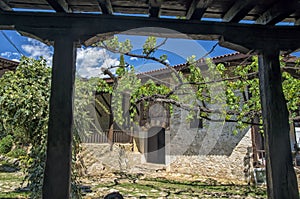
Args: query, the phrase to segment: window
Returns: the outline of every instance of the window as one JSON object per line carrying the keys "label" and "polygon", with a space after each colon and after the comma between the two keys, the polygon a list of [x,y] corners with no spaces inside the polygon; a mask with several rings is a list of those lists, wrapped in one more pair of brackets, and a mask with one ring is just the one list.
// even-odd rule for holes
{"label": "window", "polygon": [[190,123],[190,128],[195,128],[202,129],[203,127],[203,121],[200,117],[200,119],[196,117],[194,117]]}

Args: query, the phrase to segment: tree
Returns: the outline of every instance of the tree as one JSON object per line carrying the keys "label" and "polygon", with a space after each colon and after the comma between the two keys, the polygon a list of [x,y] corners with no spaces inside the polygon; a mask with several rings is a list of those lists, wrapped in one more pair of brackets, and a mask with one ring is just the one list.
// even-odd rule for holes
{"label": "tree", "polygon": [[[221,64],[215,66],[210,60],[206,60],[208,68],[206,71],[202,71],[197,65],[198,61],[192,56],[188,58],[186,64],[180,69],[188,69],[190,73],[184,79],[181,71],[175,71],[166,61],[166,54],[158,58],[154,56],[154,52],[165,42],[157,45],[155,37],[149,37],[144,44],[142,54],[135,54],[131,53],[132,46],[128,40],[124,42],[119,42],[116,36],[113,39],[96,44],[105,48],[112,52],[134,57],[152,60],[162,64],[175,74],[177,84],[172,88],[163,88],[163,85],[158,85],[150,81],[143,85],[134,78],[134,70],[128,70],[125,74],[129,78],[122,78],[123,84],[123,88],[114,94],[117,99],[121,97],[121,93],[130,88],[131,98],[131,115],[133,119],[137,112],[136,108],[136,104],[140,102],[161,102],[180,107],[190,111],[189,119],[195,116],[200,117],[207,120],[217,122],[237,122],[239,128],[244,128],[250,125],[256,125],[260,126],[262,131],[262,117],[258,73],[258,58],[255,56],[253,62],[245,65],[240,65],[230,69]],[[286,66],[284,61],[285,57],[281,57],[281,61],[282,81],[284,95],[287,102],[288,111],[291,122],[299,118],[300,96],[299,73],[300,69],[298,60],[292,67]],[[284,171],[275,169],[272,171],[274,175],[268,175],[268,194],[273,189],[282,189],[269,197],[275,198],[288,197],[298,198],[298,192],[296,176],[292,166],[291,158],[284,158],[279,161],[287,167]],[[181,92],[187,89],[186,85],[192,85],[195,90],[196,98],[193,100],[189,99],[185,101],[176,99],[175,93]],[[286,134],[281,146],[287,151],[288,156],[291,157],[291,151],[288,136]],[[123,123],[121,103],[113,103],[117,110],[116,120]],[[281,156],[277,153],[271,153],[266,155],[268,159],[279,160]],[[224,87],[224,92],[220,92],[211,98],[211,90]],[[209,105],[221,103],[222,99],[226,101],[226,106],[217,108]],[[219,78],[212,81],[203,74],[208,73]],[[217,114],[221,116],[221,120],[211,116]],[[273,169],[270,165],[268,167],[269,171]],[[270,143],[266,143],[267,148]],[[280,184],[280,188],[276,186]]]}
{"label": "tree", "polygon": [[[23,56],[16,70],[7,72],[0,79],[0,132],[4,134],[13,136],[14,142],[29,146],[30,150],[23,162],[26,176],[24,180],[27,180],[31,198],[41,198],[46,151],[47,133],[49,114],[50,83],[51,79],[51,68],[46,66],[46,60],[42,58],[37,60]],[[75,124],[73,141],[72,188],[72,196],[76,198],[80,197],[80,193],[77,187],[77,173],[75,169],[76,156],[80,149],[79,144],[80,142],[79,133],[87,133],[88,127],[92,122],[92,117],[88,115],[86,108],[94,94],[94,89],[97,84],[100,88],[102,80],[96,79],[92,79],[88,81],[81,81],[81,79],[76,79],[76,86],[75,111]]]}
{"label": "tree", "polygon": [[45,159],[46,141],[47,136],[46,136],[48,120],[50,84],[51,77],[50,68],[46,67],[46,62],[44,59],[36,60],[24,57],[23,56],[18,67],[15,71],[6,72],[0,80],[0,118],[0,124],[1,131],[3,131],[14,136],[15,141],[32,146],[30,151],[24,161],[26,175],[25,180],[28,180],[28,185],[30,189],[32,198],[38,198],[41,193],[43,171]]}
{"label": "tree", "polygon": [[[225,114],[225,121],[230,122],[237,122],[239,128],[245,128],[252,124],[262,126],[260,96],[258,74],[258,56],[253,56],[252,61],[247,64],[230,67],[226,67],[222,64],[215,65],[210,59],[205,59],[207,66],[207,70],[202,70],[197,65],[202,58],[195,60],[195,56],[188,57],[186,64],[177,71],[166,62],[167,54],[158,58],[151,55],[166,41],[161,44],[156,44],[155,37],[150,37],[146,40],[142,54],[135,54],[131,53],[132,46],[129,40],[123,42],[119,42],[117,37],[112,38],[114,39],[98,43],[97,46],[101,46],[114,53],[121,53],[121,57],[128,56],[152,60],[162,64],[173,72],[175,76],[176,85],[173,89],[162,84],[156,84],[150,80],[143,85],[138,81],[135,75],[134,67],[127,65],[127,69],[121,68],[123,72],[115,75],[111,73],[109,75],[117,81],[121,80],[125,86],[122,90],[131,89],[132,97],[131,95],[132,108],[135,108],[134,104],[143,101],[155,101],[166,102],[190,110],[193,115],[197,109],[200,113],[199,117],[212,121],[216,121],[208,116],[212,114]],[[300,101],[298,97],[300,88],[298,85],[300,81],[297,75],[300,68],[298,60],[293,66],[286,66],[285,57],[281,57],[281,66],[283,78],[283,88],[287,101],[289,111],[291,116],[290,120],[299,119],[297,115],[299,110]],[[182,90],[187,85],[192,85],[196,94],[196,100],[187,104],[179,103],[174,93]],[[215,104],[224,98],[226,101],[226,107],[223,111],[207,107],[208,104]],[[213,100],[211,97],[211,91],[213,87],[220,87],[224,88],[224,93],[220,92]],[[118,119],[122,120],[121,116],[122,108],[118,107]],[[253,122],[253,118],[257,116],[261,119],[259,123]],[[187,69],[189,70],[188,75],[184,75],[181,71]],[[145,89],[147,86],[151,85],[151,89]],[[192,102],[193,108],[186,108],[190,106]],[[196,103],[197,100],[202,102],[202,104]],[[129,87],[126,88],[126,81]],[[117,95],[114,91],[115,97]],[[212,78],[209,76],[215,76]]]}

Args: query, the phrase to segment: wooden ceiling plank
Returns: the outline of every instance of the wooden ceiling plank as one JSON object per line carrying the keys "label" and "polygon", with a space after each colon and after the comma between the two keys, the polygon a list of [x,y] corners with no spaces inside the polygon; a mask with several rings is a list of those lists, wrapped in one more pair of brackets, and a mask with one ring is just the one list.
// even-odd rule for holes
{"label": "wooden ceiling plank", "polygon": [[187,12],[186,17],[188,19],[195,19],[200,20],[203,16],[206,10],[211,4],[214,1],[212,0],[192,0],[192,1]]}
{"label": "wooden ceiling plank", "polygon": [[255,22],[256,24],[269,25],[274,25],[282,20],[287,17],[294,12],[297,7],[297,1],[295,0],[293,0],[288,2],[286,1],[280,1],[272,6],[272,7],[264,12],[261,16],[257,18]]}
{"label": "wooden ceiling plank", "polygon": [[230,8],[224,15],[223,17],[223,21],[230,22],[238,22],[244,18],[250,10],[254,8],[254,7],[257,3],[257,0],[237,0],[239,1],[235,1],[235,2]]}
{"label": "wooden ceiling plank", "polygon": [[72,12],[67,2],[65,1],[67,0],[46,0],[53,9],[57,12],[63,12],[68,13]]}
{"label": "wooden ceiling plank", "polygon": [[4,11],[10,11],[13,9],[5,2],[7,1],[1,0],[0,1],[0,9]]}
{"label": "wooden ceiling plank", "polygon": [[162,0],[149,0],[149,17],[159,18],[158,17],[160,16],[161,12],[161,8]]}
{"label": "wooden ceiling plank", "polygon": [[110,0],[97,0],[101,9],[103,14],[105,14],[109,15],[113,14],[113,8]]}

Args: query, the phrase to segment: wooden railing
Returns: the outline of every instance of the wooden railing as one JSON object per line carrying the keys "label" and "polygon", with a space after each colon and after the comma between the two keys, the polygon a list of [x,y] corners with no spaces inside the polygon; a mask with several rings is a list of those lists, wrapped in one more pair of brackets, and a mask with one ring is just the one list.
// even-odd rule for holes
{"label": "wooden railing", "polygon": [[[83,143],[108,143],[108,131],[107,131],[99,133],[97,132],[96,132],[89,134],[80,136]],[[129,133],[119,130],[114,130],[113,137],[113,142],[116,143],[130,143],[132,142],[132,138]]]}

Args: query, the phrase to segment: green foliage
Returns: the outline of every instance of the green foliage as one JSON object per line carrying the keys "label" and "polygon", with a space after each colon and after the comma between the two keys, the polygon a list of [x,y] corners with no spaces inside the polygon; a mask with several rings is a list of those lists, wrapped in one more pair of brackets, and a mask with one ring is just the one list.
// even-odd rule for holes
{"label": "green foliage", "polygon": [[[261,125],[262,123],[261,113],[260,94],[259,88],[258,69],[258,58],[254,55],[252,63],[245,66],[234,66],[234,68],[224,69],[221,63],[217,67],[217,71],[219,71],[225,84],[226,92],[225,91],[226,96],[227,112],[226,119],[233,119],[237,120],[237,128],[244,128],[248,126],[247,122],[252,123],[254,118],[258,118]],[[294,77],[290,73],[284,72],[282,74],[282,84],[284,95],[286,99],[287,103],[287,107],[289,111],[291,117],[295,117],[298,113],[300,105],[300,80]],[[285,62],[281,61],[281,67],[285,67]],[[299,67],[296,63],[295,67]]]}
{"label": "green foliage", "polygon": [[94,85],[93,89],[95,92],[102,93],[100,92],[108,93],[112,94],[113,90],[113,87],[106,82],[105,80],[98,78],[90,78],[89,81],[90,84]]}
{"label": "green foliage", "polygon": [[124,58],[124,56],[122,53],[120,56],[120,62],[119,66],[116,71],[116,74],[119,76],[123,76],[125,74],[126,70],[126,66]]}
{"label": "green foliage", "polygon": [[10,152],[13,146],[13,137],[11,135],[7,135],[7,136],[1,139],[0,142],[0,154],[6,154]]}
{"label": "green foliage", "polygon": [[0,80],[0,84],[1,88],[0,93],[1,118],[2,124],[2,128],[9,132],[13,133],[14,129],[20,130],[24,133],[23,137],[27,137],[30,139],[34,139],[41,131],[45,131],[44,127],[47,121],[49,92],[50,90],[50,69],[46,67],[46,61],[42,59],[40,60],[34,60],[23,57],[16,71],[14,72],[6,72]]}
{"label": "green foliage", "polygon": [[95,46],[107,48],[107,47],[111,50],[115,52],[117,52],[121,54],[125,54],[131,51],[132,47],[132,45],[130,41],[128,39],[123,42],[120,42],[117,36],[114,36],[112,39],[106,40],[103,42],[99,42],[94,45]]}
{"label": "green foliage", "polygon": [[31,198],[38,198],[41,194],[41,190],[43,179],[43,173],[45,161],[46,141],[47,124],[48,122],[50,87],[51,71],[46,65],[46,61],[43,59],[35,60],[30,58],[22,57],[19,65],[15,72],[11,71],[4,74],[0,81],[0,100],[2,128],[6,131],[14,135],[16,143],[28,144],[32,146],[30,152],[23,160],[24,170],[26,175],[25,179],[29,181],[29,187],[31,191]]}
{"label": "green foliage", "polygon": [[7,156],[15,158],[17,158],[21,159],[22,157],[26,157],[27,155],[27,153],[25,149],[23,148],[16,148],[7,153]]}
{"label": "green foliage", "polygon": [[[121,53],[120,62],[120,67],[117,71],[117,75],[121,78],[120,82],[124,89],[118,86],[118,90],[114,93],[114,99],[113,103],[116,115],[115,118],[119,123],[123,124],[122,93],[130,93],[130,115],[132,119],[137,113],[137,109],[136,102],[141,101],[147,106],[150,101],[154,101],[158,98],[163,98],[172,99],[178,101],[177,105],[184,104],[186,109],[190,109],[187,119],[191,119],[197,116],[208,120],[215,121],[211,118],[223,118],[217,121],[224,120],[237,123],[237,128],[247,128],[256,118],[262,125],[258,72],[258,59],[255,55],[252,62],[247,65],[240,65],[232,67],[226,67],[222,64],[215,65],[210,59],[205,60],[208,69],[202,70],[196,65],[197,61],[195,56],[188,57],[187,61],[190,73],[184,75],[179,71],[175,74],[171,74],[176,85],[175,89],[164,85],[157,84],[152,81],[142,84],[134,78],[128,78],[128,72],[124,67],[124,46],[126,46],[127,55],[132,55],[137,57],[150,58],[158,48],[156,37],[149,36],[146,40],[143,46],[142,55],[136,55],[129,53],[132,47],[130,41],[123,42],[119,42],[117,37],[97,45],[105,48],[114,52]],[[286,72],[283,72],[283,80],[282,85],[288,108],[291,117],[295,117],[299,111],[300,101],[300,81]],[[152,59],[160,63],[166,61],[167,56],[163,55],[158,58]],[[281,59],[281,67],[285,67],[282,56]],[[299,68],[299,59],[294,66]],[[189,95],[181,95],[190,91]],[[200,113],[194,109],[198,108]],[[175,98],[180,94],[180,98]],[[171,99],[171,103],[176,104]],[[132,73],[130,76],[135,77]]]}
{"label": "green foliage", "polygon": [[[283,81],[282,83],[284,95],[286,99],[289,112],[290,112],[291,117],[296,117],[299,111],[300,107],[300,80],[295,78],[290,74],[286,72],[283,72],[282,75]],[[298,67],[300,72],[300,68],[298,64],[295,66]],[[282,62],[283,68],[285,63],[283,62],[283,64]]]}
{"label": "green foliage", "polygon": [[[123,102],[124,95],[129,95],[130,97],[132,93],[141,85],[141,81],[137,77],[135,74],[134,70],[132,71],[126,71],[122,77],[118,81],[118,85],[122,85],[117,87],[112,94],[112,108],[114,112],[114,118],[117,123],[123,126],[125,119],[123,116],[124,112],[122,104]],[[136,112],[132,105],[131,108],[135,112],[130,114],[133,116]],[[130,101],[131,103],[133,99],[131,97]]]}
{"label": "green foliage", "polygon": [[152,53],[154,53],[156,44],[156,37],[151,36],[147,38],[143,46],[143,54],[148,55]]}
{"label": "green foliage", "polygon": [[167,60],[167,55],[164,54],[160,56],[160,60],[164,62]]}
{"label": "green foliage", "polygon": [[228,113],[226,117],[229,119],[234,119],[238,120],[237,125],[238,128],[244,128],[248,126],[245,122],[251,123],[253,118],[257,117],[261,117],[261,106],[260,102],[259,81],[257,75],[250,75],[258,72],[258,61],[257,57],[253,57],[253,61],[251,64],[244,66],[236,66],[233,68],[229,68],[227,73],[222,70],[218,67],[218,71],[223,72],[221,77],[227,79],[224,81],[226,90],[225,92],[226,96],[227,112]]}
{"label": "green foliage", "polygon": [[[91,105],[95,106],[94,102],[101,107],[108,115],[109,111],[106,107],[102,102],[95,98],[95,93],[99,93],[104,92],[112,93],[112,87],[106,83],[103,79],[98,78],[82,79],[79,77],[77,77],[75,82],[75,86],[74,109],[74,139],[75,139],[73,143],[77,143],[80,139],[76,135],[87,135],[91,133],[91,126],[95,128],[94,123],[94,119],[90,112]],[[77,146],[75,144],[73,147]]]}
{"label": "green foliage", "polygon": [[[38,60],[30,58],[22,57],[19,65],[15,71],[6,72],[0,79],[0,131],[13,135],[14,141],[16,145],[25,145],[30,146],[30,152],[24,156],[23,151],[19,149],[9,155],[16,156],[22,155],[22,160],[23,169],[26,175],[24,181],[27,180],[30,191],[30,198],[41,198],[41,194],[42,188],[46,154],[47,129],[48,125],[49,105],[51,74],[51,68],[46,66],[46,62],[42,57]],[[86,106],[87,102],[84,99],[93,94],[88,88],[85,92],[81,93],[75,102],[76,106],[75,110],[79,111],[82,117],[75,118],[75,123],[79,124],[78,120],[86,119],[82,116],[86,115],[86,112],[80,108]],[[73,187],[72,185],[73,196],[79,196],[76,187],[76,175],[73,171],[72,179]],[[78,144],[79,139],[74,137],[73,146],[74,150],[73,157],[74,159],[79,149]],[[92,79],[90,80],[100,85],[103,83]],[[75,137],[77,135],[78,129],[74,133]],[[84,123],[83,120],[77,127]]]}

